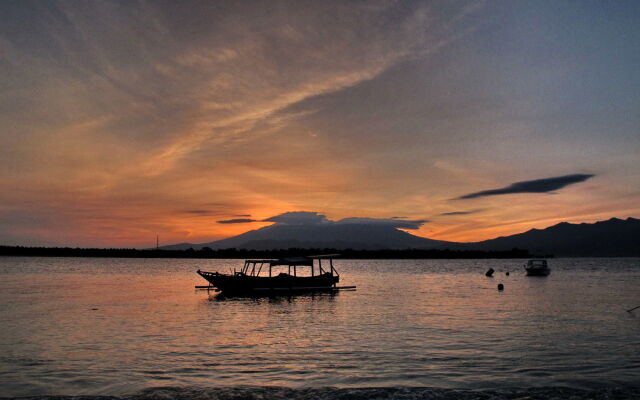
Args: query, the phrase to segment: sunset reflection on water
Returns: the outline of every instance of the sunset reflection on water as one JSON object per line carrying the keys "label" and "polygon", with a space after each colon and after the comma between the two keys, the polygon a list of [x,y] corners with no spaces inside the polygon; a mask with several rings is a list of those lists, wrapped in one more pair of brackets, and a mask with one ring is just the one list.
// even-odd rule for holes
{"label": "sunset reflection on water", "polygon": [[[521,260],[341,260],[336,263],[344,285],[358,285],[357,291],[272,298],[225,298],[193,287],[206,283],[194,273],[197,268],[226,270],[242,260],[174,260],[2,258],[0,359],[0,384],[4,395],[57,394],[107,394],[130,393],[146,387],[161,386],[278,385],[296,387],[427,386],[461,388],[556,385],[582,387],[598,381],[634,382],[640,371],[639,319],[624,311],[624,305],[636,297],[640,274],[633,259],[551,260],[552,274],[549,278],[526,278],[520,269]],[[490,266],[497,270],[495,278],[487,278],[482,274]],[[496,290],[498,282],[506,285],[503,293]]]}

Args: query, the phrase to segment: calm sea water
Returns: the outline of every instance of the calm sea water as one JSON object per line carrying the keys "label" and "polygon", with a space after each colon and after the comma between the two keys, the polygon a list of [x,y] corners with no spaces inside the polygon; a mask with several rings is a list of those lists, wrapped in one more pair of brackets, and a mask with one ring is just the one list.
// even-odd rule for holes
{"label": "calm sea water", "polygon": [[[328,386],[344,390],[369,387],[401,388],[428,387],[471,390],[549,387],[584,389],[607,386],[632,387],[640,382],[640,309],[631,313],[624,311],[640,304],[640,259],[551,259],[552,274],[545,278],[524,277],[521,260],[340,260],[336,262],[344,285],[358,285],[358,290],[336,294],[254,299],[221,299],[193,287],[207,283],[194,273],[196,269],[227,271],[242,264],[242,260],[118,259],[63,258],[0,258],[0,396],[61,395],[125,395],[160,386],[176,386],[191,390],[214,387],[236,388],[277,386],[309,391]],[[497,271],[494,279],[483,276],[490,266]],[[496,290],[498,282],[506,285],[503,293]]]}

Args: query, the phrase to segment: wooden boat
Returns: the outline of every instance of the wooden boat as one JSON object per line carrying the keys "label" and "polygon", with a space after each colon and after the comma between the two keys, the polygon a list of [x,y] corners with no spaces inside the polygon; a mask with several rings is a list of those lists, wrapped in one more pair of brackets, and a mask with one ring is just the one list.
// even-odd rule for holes
{"label": "wooden boat", "polygon": [[547,261],[543,259],[534,259],[528,260],[527,265],[525,265],[526,276],[547,276],[550,274],[550,270],[547,264]]}
{"label": "wooden boat", "polygon": [[[354,289],[354,286],[340,288],[336,286],[340,278],[339,274],[333,265],[333,258],[339,255],[321,255],[317,256],[295,257],[276,259],[246,260],[240,271],[234,271],[231,275],[218,272],[208,272],[199,270],[196,272],[210,283],[212,288],[226,295],[241,294],[259,295],[264,294],[303,292],[316,291],[328,291],[342,289]],[[273,273],[276,267],[287,267],[286,272]],[[307,267],[310,274],[302,275],[301,267]],[[325,260],[324,267],[321,261]]]}

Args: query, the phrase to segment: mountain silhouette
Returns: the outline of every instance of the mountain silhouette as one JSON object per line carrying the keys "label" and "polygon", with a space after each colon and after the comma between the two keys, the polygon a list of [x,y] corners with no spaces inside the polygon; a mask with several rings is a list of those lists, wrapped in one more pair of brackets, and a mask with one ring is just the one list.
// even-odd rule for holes
{"label": "mountain silhouette", "polygon": [[410,234],[391,226],[370,224],[352,224],[302,224],[298,225],[276,224],[247,232],[233,237],[207,243],[194,244],[184,243],[160,247],[169,250],[176,250],[192,248],[199,249],[206,247],[213,249],[233,248],[262,250],[296,248],[325,248],[344,249],[348,248],[372,250],[379,249],[406,249],[410,248],[423,249],[429,249],[445,245],[451,242],[428,239]]}
{"label": "mountain silhouette", "polygon": [[233,248],[263,250],[297,248],[318,248],[375,250],[380,249],[442,249],[461,250],[506,251],[514,248],[525,249],[534,254],[574,257],[582,256],[619,257],[640,256],[640,220],[633,218],[621,219],[614,218],[590,224],[586,223],[574,224],[563,222],[544,229],[532,229],[526,232],[479,242],[463,243],[440,241],[416,236],[391,226],[367,224],[311,224],[291,225],[278,223],[222,240],[198,244],[184,243],[160,247],[168,250],[199,249],[206,247],[213,249]]}
{"label": "mountain silhouette", "polygon": [[526,232],[509,236],[473,243],[460,243],[444,247],[457,250],[480,250],[484,251],[499,250],[507,250],[515,248],[526,249],[535,254],[552,254],[559,257],[595,256],[604,257],[623,257],[640,256],[640,220],[633,218],[621,219],[614,218],[590,224],[586,223],[574,224],[564,222],[542,229],[532,229]]}

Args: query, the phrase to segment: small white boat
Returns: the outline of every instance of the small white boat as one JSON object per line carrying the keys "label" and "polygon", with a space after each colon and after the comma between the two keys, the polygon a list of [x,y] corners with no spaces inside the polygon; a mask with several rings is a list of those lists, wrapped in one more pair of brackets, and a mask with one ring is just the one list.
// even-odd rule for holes
{"label": "small white boat", "polygon": [[526,276],[547,276],[550,274],[550,270],[547,264],[547,261],[543,259],[533,259],[528,261],[524,267],[526,271]]}

